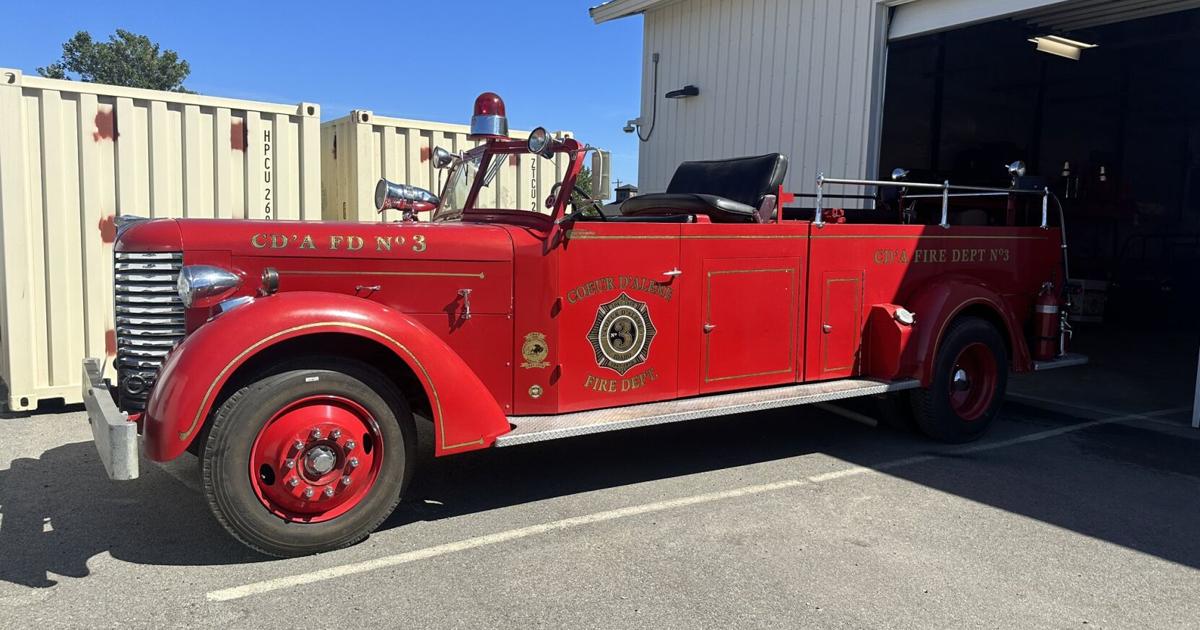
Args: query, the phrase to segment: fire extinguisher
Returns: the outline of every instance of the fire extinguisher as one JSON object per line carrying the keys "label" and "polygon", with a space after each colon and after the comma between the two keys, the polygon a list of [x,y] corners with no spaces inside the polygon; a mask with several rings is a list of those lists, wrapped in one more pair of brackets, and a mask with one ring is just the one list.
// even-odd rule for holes
{"label": "fire extinguisher", "polygon": [[1035,338],[1034,359],[1044,361],[1053,359],[1066,349],[1062,347],[1062,304],[1055,291],[1053,283],[1047,281],[1042,286],[1034,306],[1034,314],[1033,325]]}

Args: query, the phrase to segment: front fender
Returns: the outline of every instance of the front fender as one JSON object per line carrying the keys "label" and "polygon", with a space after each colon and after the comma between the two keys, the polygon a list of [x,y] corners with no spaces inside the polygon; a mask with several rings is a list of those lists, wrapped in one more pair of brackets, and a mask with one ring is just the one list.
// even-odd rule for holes
{"label": "front fender", "polygon": [[1012,349],[1011,368],[1017,371],[1027,371],[1031,363],[1028,348],[1022,332],[1021,320],[1013,313],[1009,303],[990,287],[976,278],[950,275],[922,289],[907,306],[917,315],[917,323],[914,329],[914,341],[906,349],[904,363],[912,368],[911,373],[921,380],[923,387],[931,383],[938,345],[951,321],[968,308],[979,306],[989,309],[997,321],[1004,323],[1000,333],[1008,338]]}
{"label": "front fender", "polygon": [[333,332],[367,338],[391,350],[416,374],[432,406],[437,456],[489,447],[496,436],[508,431],[510,427],[500,406],[467,364],[437,335],[402,313],[374,302],[350,296],[318,292],[291,292],[257,299],[220,316],[197,329],[169,355],[150,398],[144,422],[145,452],[152,460],[167,461],[180,455],[194,441],[210,412],[218,394],[238,368],[259,353],[279,343],[305,335]]}

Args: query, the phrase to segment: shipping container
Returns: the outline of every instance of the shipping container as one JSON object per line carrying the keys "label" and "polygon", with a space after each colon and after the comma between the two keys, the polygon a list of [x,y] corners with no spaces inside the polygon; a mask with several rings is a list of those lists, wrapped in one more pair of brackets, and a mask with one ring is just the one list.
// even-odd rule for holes
{"label": "shipping container", "polygon": [[[469,126],[378,116],[367,110],[356,110],[346,116],[321,124],[321,189],[323,218],[330,220],[377,221],[379,217],[374,206],[373,193],[379,178],[420,187],[439,195],[448,170],[435,169],[429,159],[433,147],[441,147],[453,153],[460,153],[479,144],[468,139]],[[497,184],[484,193],[496,196],[483,202],[487,205],[545,211],[543,203],[553,185],[562,179],[569,162],[562,155],[550,160],[523,155],[513,156],[514,168],[501,169]],[[526,138],[530,132],[513,130],[508,134],[514,138]],[[568,138],[571,133],[559,131],[553,135]]]}
{"label": "shipping container", "polygon": [[7,405],[12,410],[30,410],[41,400],[61,398],[70,403],[81,402],[81,365],[84,357],[112,357],[115,351],[112,244],[117,216],[170,217],[222,217],[264,219],[320,219],[319,107],[314,104],[283,105],[24,76],[19,70],[0,68],[0,376],[7,387]]}

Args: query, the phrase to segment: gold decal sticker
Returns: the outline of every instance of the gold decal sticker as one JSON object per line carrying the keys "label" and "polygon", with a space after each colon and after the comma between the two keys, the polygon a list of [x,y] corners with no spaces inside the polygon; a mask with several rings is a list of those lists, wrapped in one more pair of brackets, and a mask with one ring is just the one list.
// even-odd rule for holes
{"label": "gold decal sticker", "polygon": [[548,357],[548,347],[544,333],[538,332],[530,332],[525,337],[521,350],[524,361],[521,363],[521,367],[527,369],[541,369],[549,366],[545,359]]}
{"label": "gold decal sticker", "polygon": [[1011,251],[1007,248],[918,248],[913,250],[903,249],[879,249],[874,252],[873,259],[874,263],[879,265],[902,264],[957,263],[1005,263],[1011,261]]}
{"label": "gold decal sticker", "polygon": [[585,389],[603,393],[610,393],[627,392],[639,389],[656,380],[658,376],[654,368],[648,368],[643,372],[619,379],[613,379],[592,375],[586,375],[583,384]]}
{"label": "gold decal sticker", "polygon": [[660,297],[669,302],[673,295],[673,288],[668,284],[663,284],[645,277],[629,276],[618,276],[616,277],[605,277],[594,280],[569,290],[566,295],[567,303],[574,304],[600,293],[617,290],[626,291],[639,291]]}
{"label": "gold decal sticker", "polygon": [[657,332],[651,320],[647,304],[630,298],[625,292],[618,297],[600,306],[597,310],[594,323],[586,336],[593,348],[597,365],[613,370],[622,375],[647,360],[651,344]]}
{"label": "gold decal sticker", "polygon": [[541,397],[543,393],[543,388],[539,385],[535,384],[530,387],[528,391],[530,398],[537,399]]}
{"label": "gold decal sticker", "polygon": [[[256,249],[281,249],[320,250],[352,252],[358,252],[366,250],[368,246],[368,237],[356,235],[330,235],[325,243],[318,241],[310,234],[255,233],[250,236],[250,245]],[[410,242],[406,235],[374,236],[374,252],[403,251],[403,247]],[[415,234],[411,236],[411,252],[421,253],[427,250],[426,236],[422,234]]]}

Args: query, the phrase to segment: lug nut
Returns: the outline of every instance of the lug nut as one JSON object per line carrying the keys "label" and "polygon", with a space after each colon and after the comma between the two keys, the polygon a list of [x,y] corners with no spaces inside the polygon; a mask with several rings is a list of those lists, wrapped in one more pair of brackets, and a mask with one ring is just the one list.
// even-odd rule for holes
{"label": "lug nut", "polygon": [[359,465],[359,461],[356,457],[353,457],[349,458],[348,463],[351,468],[355,468]]}
{"label": "lug nut", "polygon": [[346,486],[350,485],[351,481],[351,477],[347,476],[344,476],[341,481],[342,485]]}
{"label": "lug nut", "polygon": [[334,491],[333,487],[326,487],[323,493],[325,497],[331,497],[334,495]]}
{"label": "lug nut", "polygon": [[314,492],[312,487],[308,487],[304,490],[303,494],[305,498],[310,498],[313,496]]}
{"label": "lug nut", "polygon": [[321,439],[322,435],[322,431],[318,428],[313,428],[310,435],[314,439]]}
{"label": "lug nut", "polygon": [[345,444],[345,448],[348,452],[352,450],[356,447],[356,443],[352,440],[348,440]]}
{"label": "lug nut", "polygon": [[335,429],[330,433],[330,437],[335,440],[340,439],[342,432],[340,429]]}
{"label": "lug nut", "polygon": [[285,464],[286,468],[290,469],[294,469],[295,467],[295,461],[290,459],[285,462]]}
{"label": "lug nut", "polygon": [[293,478],[289,479],[288,484],[289,486],[294,488],[295,487],[299,484],[299,480],[297,478],[293,477]]}
{"label": "lug nut", "polygon": [[293,448],[297,450],[301,450],[304,448],[305,444],[304,442],[300,440],[296,440],[293,444]]}

